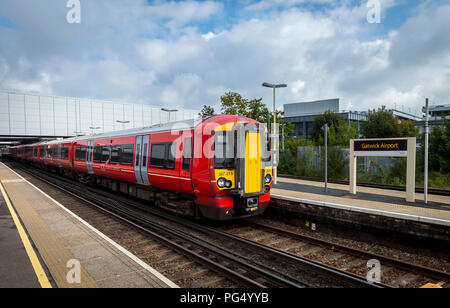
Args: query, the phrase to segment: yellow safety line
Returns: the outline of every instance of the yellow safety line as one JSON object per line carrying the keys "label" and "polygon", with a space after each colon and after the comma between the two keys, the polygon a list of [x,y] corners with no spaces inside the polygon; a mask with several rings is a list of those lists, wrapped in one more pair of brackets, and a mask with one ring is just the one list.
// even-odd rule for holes
{"label": "yellow safety line", "polygon": [[34,270],[40,284],[42,288],[52,288],[51,284],[39,260],[23,227],[19,220],[17,215],[3,186],[0,181],[0,188],[17,229],[23,244],[25,248]]}

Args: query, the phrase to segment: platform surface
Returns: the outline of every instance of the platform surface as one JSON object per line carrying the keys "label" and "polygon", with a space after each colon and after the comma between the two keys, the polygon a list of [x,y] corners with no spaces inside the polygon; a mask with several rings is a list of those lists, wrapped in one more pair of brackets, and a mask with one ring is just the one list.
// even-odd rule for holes
{"label": "platform surface", "polygon": [[377,215],[381,215],[442,225],[450,226],[450,197],[446,196],[429,195],[429,202],[427,206],[423,201],[423,194],[416,194],[416,203],[408,203],[405,199],[405,192],[392,190],[362,187],[357,188],[357,195],[351,195],[349,192],[349,186],[341,184],[328,184],[328,193],[324,192],[324,183],[291,178],[279,177],[277,184],[273,186],[272,192],[272,196],[276,198],[283,198],[301,201],[322,206],[327,206],[340,208],[355,211],[359,211]]}
{"label": "platform surface", "polygon": [[40,285],[24,246],[22,242],[17,228],[14,222],[5,200],[0,193],[0,288],[39,288]]}
{"label": "platform surface", "polygon": [[[2,163],[0,163],[0,180],[17,214],[20,218],[41,259],[51,275],[50,279],[58,287],[66,288],[95,287],[127,287],[154,288],[177,287],[174,283],[140,260],[57,202]],[[81,276],[80,283],[68,281],[67,275],[73,268],[74,260],[80,264]],[[12,255],[8,255],[3,257],[11,259]],[[30,286],[34,285],[30,281]]]}

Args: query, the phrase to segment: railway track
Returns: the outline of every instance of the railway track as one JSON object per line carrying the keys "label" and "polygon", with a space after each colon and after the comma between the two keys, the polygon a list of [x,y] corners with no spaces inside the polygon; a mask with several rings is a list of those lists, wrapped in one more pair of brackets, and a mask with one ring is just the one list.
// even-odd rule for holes
{"label": "railway track", "polygon": [[[42,181],[88,204],[92,207],[105,213],[116,220],[133,227],[141,233],[154,239],[161,245],[173,250],[210,271],[239,287],[383,287],[383,284],[372,284],[355,275],[272,248],[196,222],[173,216],[137,201],[95,188],[87,188],[84,184],[77,183],[55,175],[28,169],[21,169]],[[202,286],[200,282],[186,286]],[[189,275],[185,275],[185,279],[189,281]],[[170,280],[170,275],[163,272]],[[152,266],[158,269],[154,262]],[[146,239],[140,238],[144,243]]]}
{"label": "railway track", "polygon": [[[343,245],[330,241],[288,230],[278,226],[270,225],[259,218],[246,220],[242,227],[233,226],[228,232],[239,237],[258,242],[264,242],[267,246],[291,253],[312,261],[361,276],[365,276],[368,270],[366,264],[368,260],[377,260],[384,266],[384,273],[382,276],[382,283],[387,286],[392,287],[419,287],[429,283],[439,283],[445,287],[450,287],[450,273],[421,265],[352,247]],[[296,242],[297,246],[292,246],[292,241]]]}
{"label": "railway track", "polygon": [[[371,188],[386,189],[400,191],[406,191],[406,187],[402,186],[383,184],[366,183],[362,182],[358,182],[358,186]],[[282,177],[310,181],[319,182],[323,182],[323,179],[307,177],[296,176],[288,175],[283,174],[278,176]],[[439,189],[433,188],[429,188],[428,191],[429,194],[434,195],[450,196],[450,190]],[[350,183],[348,181],[340,180],[332,180],[328,179],[328,183],[347,185]],[[424,193],[424,188],[420,187],[416,187],[416,193]]]}
{"label": "railway track", "polygon": [[[91,209],[99,210],[123,224],[110,227],[108,234],[116,234],[115,239],[129,244],[137,242],[130,235],[124,236],[123,232],[127,232],[127,227],[131,226],[147,238],[137,237],[138,247],[143,244],[138,242],[150,238],[154,239],[153,244],[140,250],[151,250],[156,247],[155,242],[164,247],[143,258],[144,261],[158,270],[157,262],[153,262],[173,256],[174,252],[187,258],[190,266],[195,269],[183,268],[184,274],[180,274],[180,270],[173,266],[162,272],[167,277],[183,287],[206,287],[218,284],[220,279],[225,283],[218,285],[228,287],[249,287],[253,288],[276,287],[303,287],[305,286],[288,280],[238,258],[215,246],[193,237],[186,233],[179,230],[174,230],[159,222],[149,219],[145,213],[132,209],[117,200],[117,196],[109,198],[98,192],[91,192],[77,183],[73,183],[59,177],[51,177],[45,174],[39,174],[35,171],[20,169],[41,181],[89,205]],[[85,210],[79,211],[79,207],[74,211],[83,219],[87,218]],[[205,269],[217,275],[211,278],[211,273],[206,273]],[[199,275],[208,276],[204,279],[198,279]],[[105,224],[104,220],[100,220],[100,224]],[[99,227],[98,223],[93,227]],[[199,269],[198,265],[204,268]],[[186,263],[182,260],[181,264]]]}

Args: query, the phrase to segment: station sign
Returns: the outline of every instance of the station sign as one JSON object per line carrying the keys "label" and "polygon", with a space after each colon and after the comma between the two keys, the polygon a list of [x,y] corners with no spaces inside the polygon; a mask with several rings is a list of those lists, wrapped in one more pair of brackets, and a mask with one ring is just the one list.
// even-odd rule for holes
{"label": "station sign", "polygon": [[406,175],[406,202],[415,202],[415,182],[416,160],[416,137],[408,137],[410,138],[364,139],[350,140],[349,165],[349,191],[352,195],[357,193],[357,157],[368,157],[372,156],[385,157],[406,157],[407,162]]}
{"label": "station sign", "polygon": [[381,157],[389,156],[406,157],[408,153],[408,140],[406,139],[389,140],[385,139],[378,140],[354,140],[354,155],[357,156],[383,156]]}

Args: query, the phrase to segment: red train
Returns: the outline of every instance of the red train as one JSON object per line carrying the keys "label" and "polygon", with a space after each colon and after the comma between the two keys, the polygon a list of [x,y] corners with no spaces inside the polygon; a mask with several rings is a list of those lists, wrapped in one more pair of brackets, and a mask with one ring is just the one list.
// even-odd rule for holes
{"label": "red train", "polygon": [[248,118],[224,115],[211,117],[197,122],[193,120],[124,131],[52,141],[14,147],[9,149],[9,155],[14,157],[71,177],[84,183],[101,186],[116,191],[154,202],[158,206],[184,215],[200,217],[216,220],[223,220],[261,214],[269,204],[272,181],[272,167],[266,126]]}

